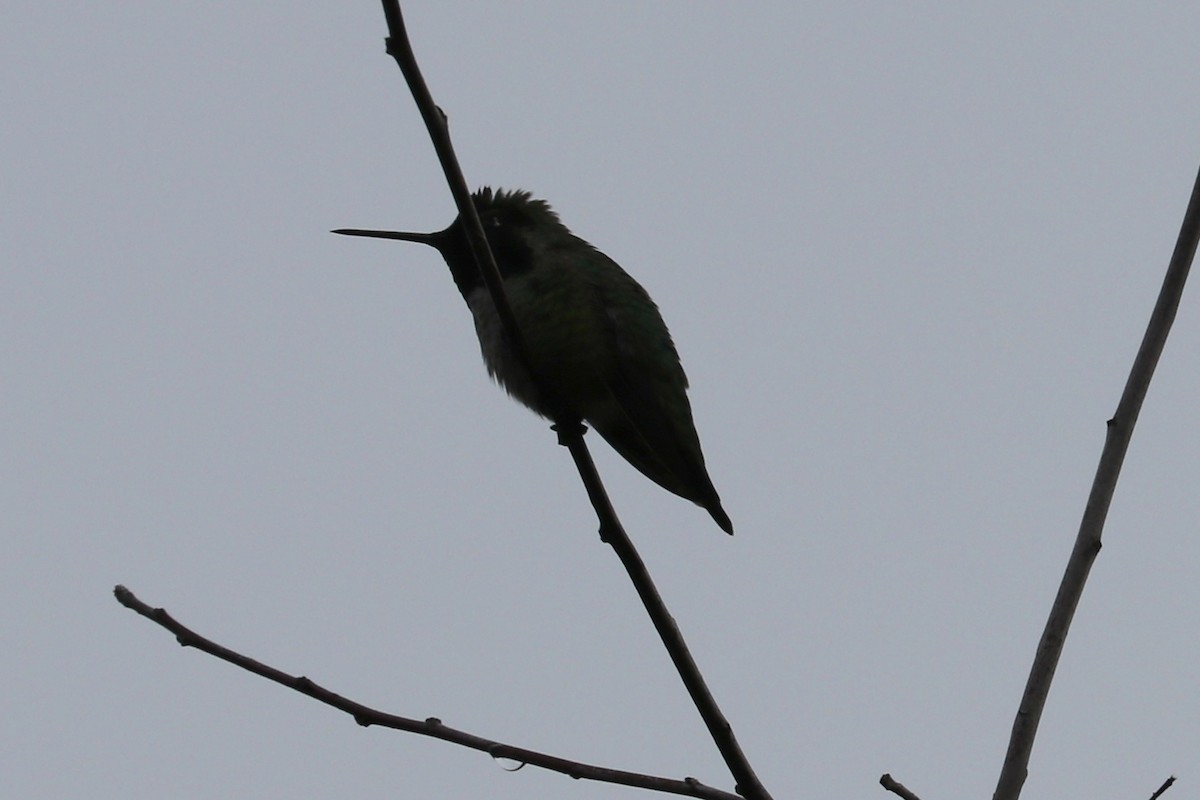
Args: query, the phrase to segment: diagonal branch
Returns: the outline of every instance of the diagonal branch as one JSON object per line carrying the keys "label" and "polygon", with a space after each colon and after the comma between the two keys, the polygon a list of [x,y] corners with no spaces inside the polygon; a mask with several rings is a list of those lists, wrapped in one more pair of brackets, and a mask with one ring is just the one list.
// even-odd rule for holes
{"label": "diagonal branch", "polygon": [[749,800],[771,800],[771,796],[761,783],[741,748],[730,724],[717,704],[687,646],[679,629],[661,597],[644,563],[618,519],[606,495],[589,453],[580,437],[567,442],[600,520],[601,538],[611,546],[627,572],[683,682],[736,782],[735,790]]}
{"label": "diagonal branch", "polygon": [[880,783],[883,788],[895,794],[903,800],[919,800],[918,796],[902,784],[895,780],[889,773],[881,776]]}
{"label": "diagonal branch", "polygon": [[[771,800],[740,747],[730,725],[714,699],[638,553],[617,518],[583,440],[584,428],[573,414],[553,414],[560,443],[570,450],[599,521],[601,539],[611,545],[623,564],[705,724],[735,780],[738,793],[751,800]],[[505,334],[542,392],[547,382],[539,379],[503,290],[503,283],[471,200],[470,193],[454,153],[444,113],[434,101],[416,62],[397,0],[381,0],[389,30],[387,51],[399,65],[427,128],[462,218],[478,265],[497,309]],[[561,409],[563,405],[551,396],[551,408]]]}
{"label": "diagonal branch", "polygon": [[608,768],[574,761],[492,740],[447,726],[435,717],[421,720],[394,715],[371,708],[337,694],[302,676],[293,676],[221,645],[196,633],[177,621],[165,609],[152,607],[140,600],[128,588],[118,585],[113,591],[118,602],[172,632],[181,646],[194,648],[294,690],[351,715],[358,724],[365,727],[375,725],[432,737],[484,752],[496,759],[504,759],[534,766],[576,778],[623,785],[710,800],[743,800],[736,795],[710,787],[690,777],[679,780]]}
{"label": "diagonal branch", "polygon": [[[435,102],[416,61],[397,0],[383,0],[383,7],[389,30],[386,52],[395,59],[406,81],[429,134],[463,223],[470,250],[495,306],[504,333],[522,364],[529,372],[548,406],[556,410],[552,417],[559,423],[571,422],[571,415],[563,413],[561,400],[549,391],[548,382],[542,379],[529,355],[529,351],[507,298],[502,278],[484,232],[467,183],[452,145],[445,113]],[[572,426],[564,425],[564,431]]]}
{"label": "diagonal branch", "polygon": [[1176,779],[1172,774],[1152,795],[1148,800],[1156,800],[1168,789],[1172,786]]}
{"label": "diagonal branch", "polygon": [[1101,534],[1122,465],[1141,407],[1176,313],[1200,236],[1200,178],[1198,174],[1170,263],[1153,312],[1114,416],[1108,421],[1106,440],[1072,553],[1040,641],[1013,727],[1007,752],[993,800],[1017,800],[1025,781],[1036,732],[1065,639],[1091,567],[1101,547]]}

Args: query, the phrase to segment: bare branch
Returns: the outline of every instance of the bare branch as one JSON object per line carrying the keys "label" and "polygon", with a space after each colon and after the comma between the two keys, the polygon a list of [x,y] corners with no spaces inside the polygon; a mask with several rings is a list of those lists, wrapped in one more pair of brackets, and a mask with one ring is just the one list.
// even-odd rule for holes
{"label": "bare branch", "polygon": [[446,726],[437,717],[419,720],[382,712],[339,695],[302,676],[294,676],[225,647],[197,633],[178,622],[164,609],[151,607],[139,599],[126,587],[118,585],[113,591],[118,602],[173,633],[180,645],[194,648],[294,690],[351,715],[358,724],[365,727],[374,725],[423,735],[484,752],[496,759],[504,759],[561,773],[574,778],[617,784],[710,800],[742,800],[739,796],[710,787],[690,777],[679,780],[614,769],[578,762],[496,741]]}
{"label": "bare branch", "polygon": [[611,546],[626,570],[681,678],[736,782],[736,792],[751,800],[771,800],[771,796],[761,783],[742,750],[732,729],[708,687],[674,619],[667,609],[642,559],[618,520],[606,495],[588,451],[581,438],[567,442],[600,519],[601,538]]}
{"label": "bare branch", "polygon": [[1172,786],[1176,779],[1175,776],[1170,776],[1151,796],[1148,800],[1156,800],[1168,789]]}
{"label": "bare branch", "polygon": [[[560,444],[569,448],[598,517],[601,539],[613,547],[630,577],[708,730],[735,780],[738,793],[751,800],[771,800],[740,747],[731,727],[709,690],[679,630],[665,606],[645,566],[617,518],[582,437],[586,429],[573,414],[553,414]],[[482,275],[492,297],[506,335],[542,393],[548,384],[539,378],[504,293],[503,283],[471,200],[470,193],[454,153],[444,113],[434,102],[415,59],[397,0],[381,0],[389,30],[387,50],[399,65],[427,128],[448,181]],[[561,409],[564,405],[547,393],[552,408]]]}
{"label": "bare branch", "polygon": [[918,796],[905,787],[904,785],[893,779],[891,775],[885,773],[880,779],[880,784],[887,790],[899,796],[904,800],[920,800]]}
{"label": "bare branch", "polygon": [[1101,547],[1101,534],[1123,462],[1141,407],[1173,321],[1200,237],[1200,178],[1198,174],[1170,263],[1153,312],[1114,416],[1108,421],[1106,440],[1072,553],[1040,641],[1013,727],[1007,752],[993,800],[1017,800],[1025,781],[1036,732],[1064,643],[1092,564]]}
{"label": "bare branch", "polygon": [[386,52],[395,59],[412,94],[416,106],[424,121],[464,226],[470,250],[494,304],[504,332],[518,358],[529,372],[548,406],[555,409],[554,418],[564,431],[579,427],[579,421],[561,410],[564,405],[552,391],[548,382],[542,379],[529,355],[529,351],[507,298],[502,278],[484,232],[467,183],[453,148],[445,113],[435,102],[416,61],[397,0],[383,0],[383,7],[389,30]]}

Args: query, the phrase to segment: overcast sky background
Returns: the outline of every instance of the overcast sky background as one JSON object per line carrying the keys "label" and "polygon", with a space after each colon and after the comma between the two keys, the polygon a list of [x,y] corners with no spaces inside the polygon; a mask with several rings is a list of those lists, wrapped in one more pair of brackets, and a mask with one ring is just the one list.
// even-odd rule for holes
{"label": "overcast sky background", "polygon": [[[383,44],[386,28],[377,2],[52,4],[17,0],[0,31],[0,230],[7,255],[0,277],[0,493],[4,523],[0,564],[0,794],[5,797],[618,798],[639,793],[534,770],[504,773],[485,754],[372,727],[190,649],[112,600],[117,582],[220,642],[385,710],[608,766],[733,786],[616,559],[604,545],[572,465],[545,424],[488,384],[467,310],[432,249],[330,236],[335,226],[441,229],[455,212],[419,117]],[[1200,159],[1200,7],[1194,3],[839,3],[405,3],[413,43],[471,183],[531,189],[642,282],[660,304],[682,353],[711,473],[738,531],[726,538],[703,511],[651,484],[595,439],[590,442],[612,497],[759,775],[775,797],[882,798],[878,777],[888,771],[926,799],[990,797],[1034,648],[1072,543],[1105,433],[1156,297]],[[1144,798],[1175,772],[1174,798],[1200,793],[1200,536],[1200,311],[1191,287],[1152,385],[1041,729],[1024,797]]]}

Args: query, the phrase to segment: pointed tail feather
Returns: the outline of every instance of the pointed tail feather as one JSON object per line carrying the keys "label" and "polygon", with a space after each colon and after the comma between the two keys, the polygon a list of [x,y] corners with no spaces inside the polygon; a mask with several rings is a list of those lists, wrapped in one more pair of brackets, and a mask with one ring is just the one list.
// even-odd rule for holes
{"label": "pointed tail feather", "polygon": [[731,520],[722,507],[719,500],[715,500],[706,506],[706,509],[721,529],[731,536],[734,534],[733,525]]}

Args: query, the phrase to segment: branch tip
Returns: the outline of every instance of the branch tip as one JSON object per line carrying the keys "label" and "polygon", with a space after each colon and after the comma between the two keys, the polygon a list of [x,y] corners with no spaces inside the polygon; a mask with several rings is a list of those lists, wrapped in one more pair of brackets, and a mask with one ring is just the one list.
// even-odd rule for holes
{"label": "branch tip", "polygon": [[879,784],[888,791],[893,793],[905,800],[919,800],[918,796],[902,784],[894,779],[888,772],[880,777]]}
{"label": "branch tip", "polygon": [[1176,778],[1173,774],[1152,794],[1149,800],[1156,800],[1174,784]]}

